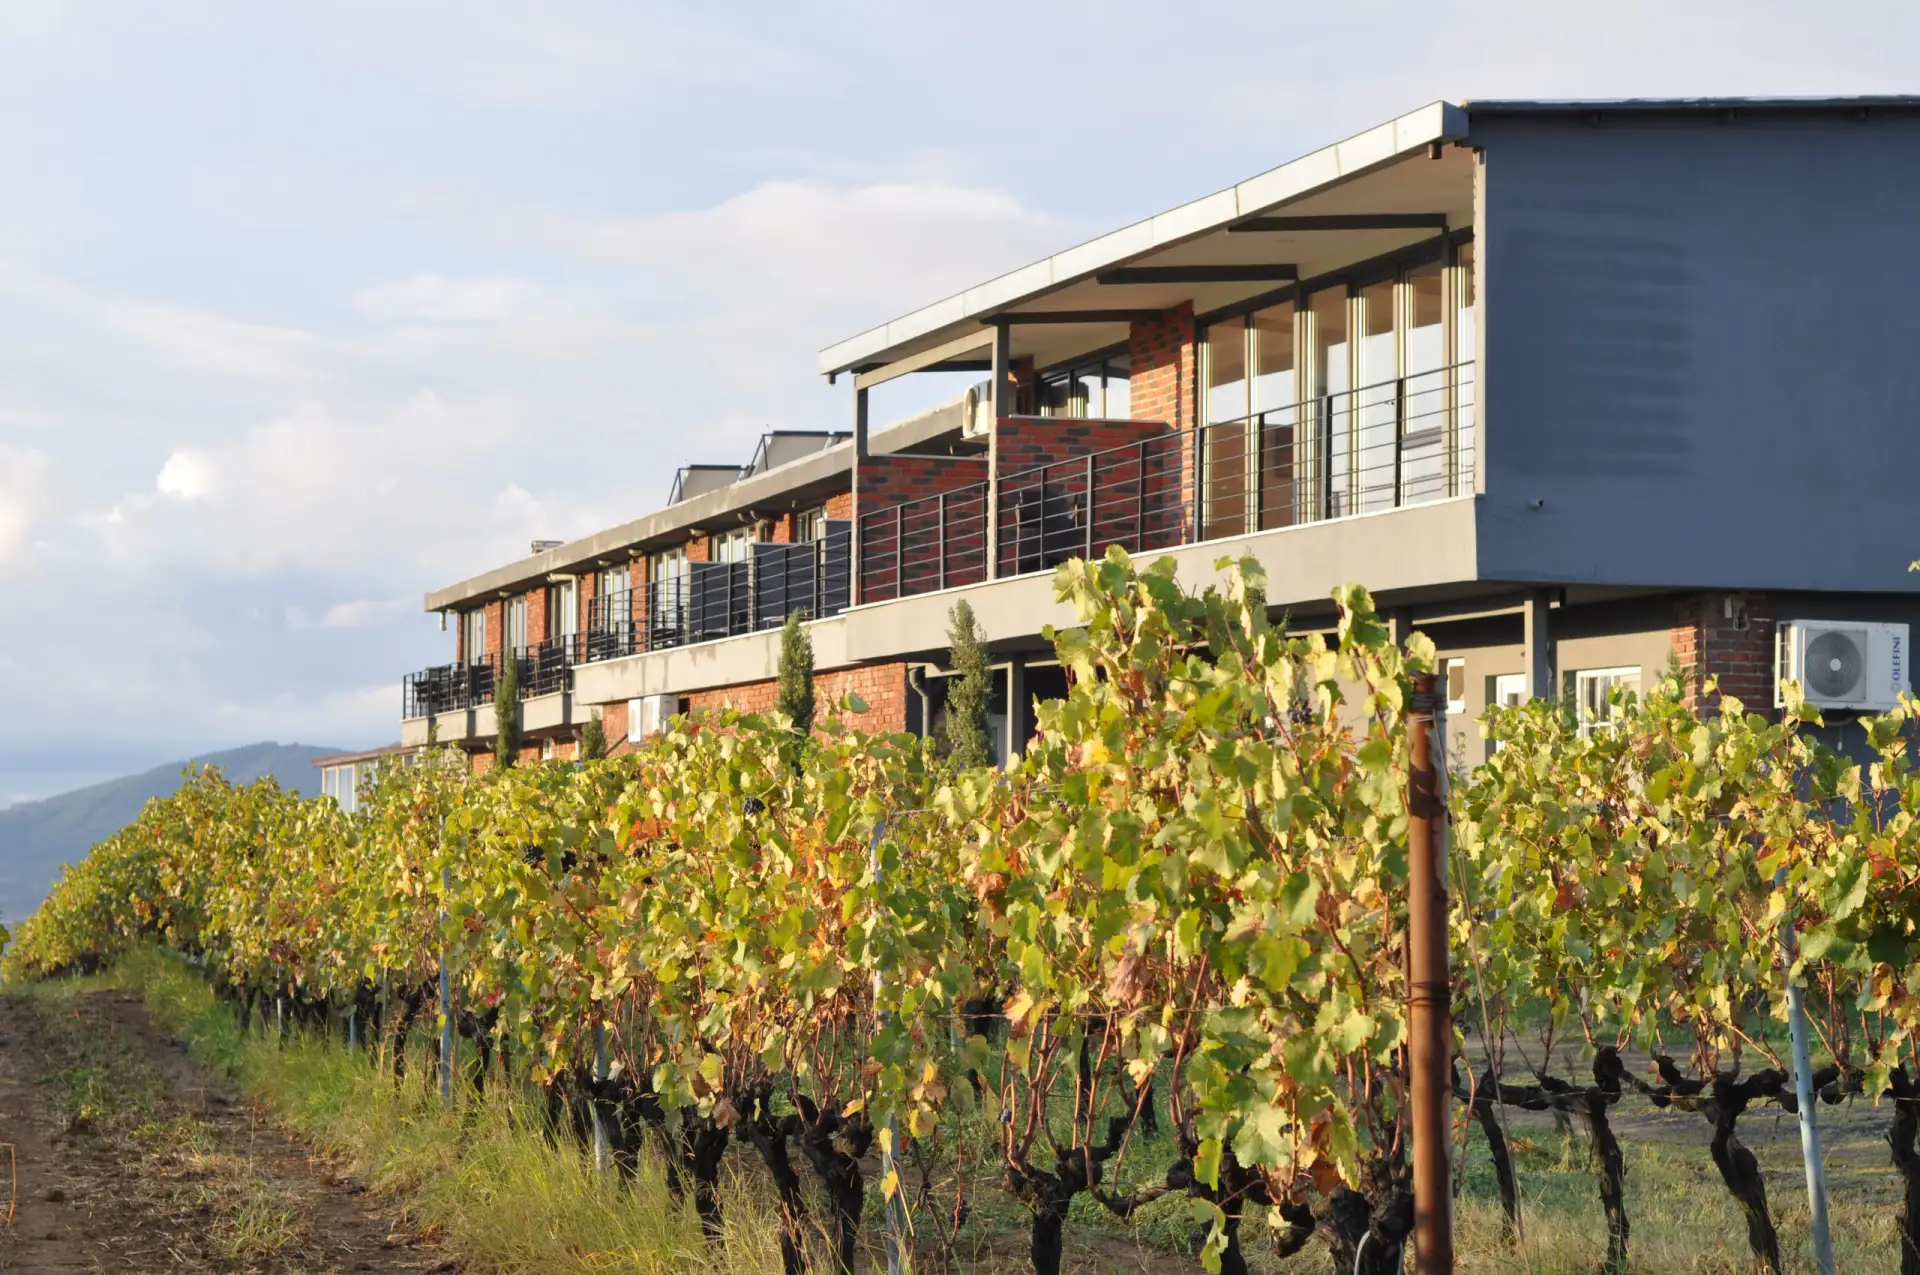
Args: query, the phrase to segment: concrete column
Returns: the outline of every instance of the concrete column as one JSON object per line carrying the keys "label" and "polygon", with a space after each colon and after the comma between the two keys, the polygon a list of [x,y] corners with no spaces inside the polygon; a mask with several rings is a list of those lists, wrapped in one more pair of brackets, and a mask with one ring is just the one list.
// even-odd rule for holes
{"label": "concrete column", "polygon": [[1017,654],[1010,657],[1006,672],[1007,707],[1003,754],[1006,765],[1010,768],[1019,758],[1027,738],[1026,723],[1027,706],[1026,701],[1024,656]]}
{"label": "concrete column", "polygon": [[850,547],[850,600],[853,605],[862,603],[860,534],[861,488],[864,465],[869,456],[869,389],[856,385],[854,396],[853,451],[850,482],[852,514],[852,531]]}
{"label": "concrete column", "polygon": [[998,422],[1004,416],[1011,415],[1016,401],[1011,352],[1011,325],[1003,322],[996,325],[992,351],[992,366],[990,384],[990,426],[988,444],[988,483],[985,536],[986,576],[990,580],[998,577],[999,504]]}
{"label": "concrete column", "polygon": [[1529,591],[1523,608],[1525,656],[1529,699],[1553,698],[1559,691],[1554,682],[1553,651],[1550,623],[1550,592],[1543,589]]}
{"label": "concrete column", "polygon": [[1404,649],[1414,629],[1411,609],[1405,607],[1389,608],[1386,616],[1389,628],[1391,640],[1396,647]]}

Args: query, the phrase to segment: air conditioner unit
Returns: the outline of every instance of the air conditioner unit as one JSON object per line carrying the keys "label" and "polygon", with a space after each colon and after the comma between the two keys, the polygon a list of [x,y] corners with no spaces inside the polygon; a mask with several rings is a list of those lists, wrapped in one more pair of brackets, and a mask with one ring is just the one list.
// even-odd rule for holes
{"label": "air conditioner unit", "polygon": [[630,742],[639,742],[658,734],[665,728],[678,710],[678,697],[670,693],[633,699],[628,702],[628,737]]}
{"label": "air conditioner unit", "polygon": [[1798,620],[1781,623],[1776,630],[1776,706],[1784,701],[1779,689],[1786,681],[1797,681],[1807,703],[1820,708],[1879,711],[1894,707],[1900,694],[1908,689],[1909,625],[1892,623]]}
{"label": "air conditioner unit", "polygon": [[990,382],[981,382],[967,389],[964,396],[963,407],[962,436],[968,439],[986,438],[991,434],[993,422]]}

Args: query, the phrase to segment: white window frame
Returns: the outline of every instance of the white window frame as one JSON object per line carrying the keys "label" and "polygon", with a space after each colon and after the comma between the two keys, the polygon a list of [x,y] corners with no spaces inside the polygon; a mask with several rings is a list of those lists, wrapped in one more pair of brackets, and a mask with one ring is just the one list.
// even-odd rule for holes
{"label": "white window frame", "polygon": [[486,608],[480,607],[462,613],[462,621],[465,631],[465,638],[463,662],[470,665],[482,662],[486,654]]}
{"label": "white window frame", "polygon": [[[1526,703],[1529,697],[1527,691],[1527,674],[1521,673],[1496,674],[1491,678],[1493,689],[1489,702],[1489,707],[1505,707],[1516,706]],[[1508,697],[1515,686],[1519,687],[1517,697],[1510,700]]]}
{"label": "white window frame", "polygon": [[1642,669],[1638,666],[1619,666],[1576,671],[1574,675],[1575,693],[1580,735],[1585,737],[1597,730],[1608,730],[1615,724],[1610,692],[1615,686],[1627,686],[1637,698],[1640,692]]}
{"label": "white window frame", "polygon": [[[1442,662],[1442,671],[1445,687],[1448,693],[1447,712],[1450,717],[1464,717],[1467,710],[1466,660],[1461,657],[1449,657]],[[1454,692],[1457,688],[1459,696],[1455,699]]]}
{"label": "white window frame", "polygon": [[563,639],[573,637],[579,629],[578,584],[576,580],[570,578],[555,581],[550,589],[548,603],[549,609],[548,624],[550,632],[555,636]]}
{"label": "white window frame", "polygon": [[504,605],[503,624],[503,646],[506,652],[511,653],[524,649],[528,644],[528,600],[526,594],[519,594],[507,599]]}
{"label": "white window frame", "polygon": [[751,547],[756,539],[754,528],[748,526],[711,534],[710,540],[710,559],[717,563],[738,563],[751,561]]}
{"label": "white window frame", "polygon": [[[651,608],[657,606],[657,613],[649,616],[649,622],[670,627],[678,625],[686,602],[686,584],[690,571],[686,545],[681,545],[653,554],[648,561],[649,591],[646,604]],[[656,587],[673,581],[677,586],[668,590]]]}

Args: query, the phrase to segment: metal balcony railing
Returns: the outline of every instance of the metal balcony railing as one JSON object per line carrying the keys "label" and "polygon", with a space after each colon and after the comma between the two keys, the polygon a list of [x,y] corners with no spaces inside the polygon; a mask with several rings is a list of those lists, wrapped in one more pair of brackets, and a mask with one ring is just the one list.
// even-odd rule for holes
{"label": "metal balcony railing", "polygon": [[[1114,544],[1136,554],[1237,535],[1436,501],[1472,491],[1476,419],[1474,367],[1465,363],[1288,405],[1249,417],[1152,435],[1134,443],[1006,475],[1000,479],[995,542],[997,575],[1004,577],[1051,569],[1072,557],[1096,558]],[[977,582],[987,577],[987,487],[977,485],[863,513],[859,519],[861,599],[876,602]]]}
{"label": "metal balcony railing", "polygon": [[431,667],[403,677],[403,718],[411,719],[456,711],[491,702],[495,671],[491,661],[475,663],[456,663]]}
{"label": "metal balcony railing", "polygon": [[1470,363],[1435,369],[1201,428],[1197,538],[1205,540],[1428,503],[1474,489],[1475,370]]}

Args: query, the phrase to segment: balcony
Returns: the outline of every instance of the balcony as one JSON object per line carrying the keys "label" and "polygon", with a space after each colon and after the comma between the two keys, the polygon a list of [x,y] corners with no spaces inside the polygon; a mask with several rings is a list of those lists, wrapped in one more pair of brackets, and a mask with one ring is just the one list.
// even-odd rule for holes
{"label": "balcony", "polygon": [[1004,475],[993,512],[984,483],[868,512],[859,518],[861,603],[881,602],[984,581],[990,553],[999,579],[1046,571],[1073,557],[1096,558],[1114,544],[1136,555],[1252,533],[1431,503],[1474,490],[1475,377],[1473,363],[1461,363],[1190,430],[1171,430],[1117,447]]}
{"label": "balcony", "polygon": [[[514,650],[519,689],[523,701],[571,692],[575,667],[779,627],[794,610],[815,618],[840,614],[850,603],[852,577],[850,520],[827,520],[824,537],[816,542],[755,544],[747,562],[685,564],[686,575],[650,583],[644,590],[617,592],[588,601],[586,628]],[[477,663],[436,666],[403,678],[403,719],[454,716],[492,704],[499,670],[497,653]],[[485,724],[475,717],[463,727],[449,721],[447,739],[485,736]],[[564,710],[555,723],[566,724]]]}

